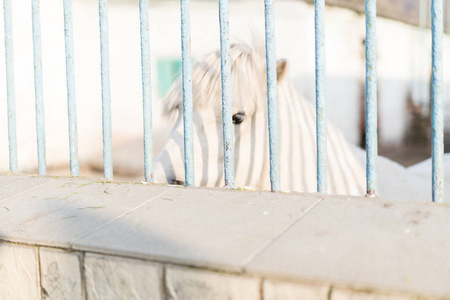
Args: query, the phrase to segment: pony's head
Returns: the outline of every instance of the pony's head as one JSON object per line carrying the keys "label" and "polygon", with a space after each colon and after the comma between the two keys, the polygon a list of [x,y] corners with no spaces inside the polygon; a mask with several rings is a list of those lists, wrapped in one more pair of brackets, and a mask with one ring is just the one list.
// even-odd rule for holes
{"label": "pony's head", "polygon": [[[265,52],[263,48],[255,48],[242,44],[233,44],[230,50],[231,61],[232,107],[236,181],[236,185],[243,185],[263,187],[261,175],[267,166],[268,159],[267,146],[268,141],[267,130],[267,97]],[[220,51],[209,54],[194,64],[192,80],[193,91],[194,123],[194,140],[195,182],[196,186],[222,186],[224,182],[223,151],[221,68],[221,62]],[[165,145],[155,163],[155,181],[162,183],[184,183],[184,145],[182,112],[183,102],[181,78],[173,84],[163,103],[165,116],[177,118],[175,124]],[[277,64],[277,73],[279,82],[285,77],[287,66],[286,61],[280,60]],[[269,185],[264,181],[263,185]]]}

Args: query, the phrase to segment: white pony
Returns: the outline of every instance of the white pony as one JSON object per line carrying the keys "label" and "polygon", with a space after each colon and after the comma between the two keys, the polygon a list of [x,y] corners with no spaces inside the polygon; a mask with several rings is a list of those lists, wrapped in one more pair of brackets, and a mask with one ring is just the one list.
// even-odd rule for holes
{"label": "white pony", "polygon": [[[270,190],[266,81],[266,71],[264,49],[256,49],[243,44],[234,44],[231,48],[232,69],[231,74],[232,86],[235,166],[236,186],[250,186],[257,189]],[[282,191],[296,191],[312,193],[316,191],[316,154],[315,115],[313,107],[300,96],[286,78],[287,64],[283,59],[277,62],[280,139],[280,178]],[[195,186],[224,186],[224,178],[222,133],[220,52],[213,52],[195,64],[193,70],[194,138]],[[328,150],[328,193],[346,195],[365,195],[365,186],[364,151],[352,149],[338,130],[329,123],[327,140]],[[181,80],[177,80],[164,101],[164,110],[167,116],[173,116],[177,118],[173,129],[165,146],[155,162],[155,181],[162,183],[184,183],[184,158],[182,110],[182,91]],[[379,193],[382,197],[394,200],[417,201],[428,201],[431,196],[431,182],[410,174],[404,167],[380,157],[379,167],[385,171],[379,171]]]}

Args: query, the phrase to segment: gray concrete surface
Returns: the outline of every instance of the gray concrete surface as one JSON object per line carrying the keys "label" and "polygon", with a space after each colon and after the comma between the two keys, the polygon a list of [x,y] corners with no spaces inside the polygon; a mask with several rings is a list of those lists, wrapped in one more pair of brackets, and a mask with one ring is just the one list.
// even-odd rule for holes
{"label": "gray concrete surface", "polygon": [[[86,294],[98,299],[102,293],[118,300],[123,295],[151,296],[157,299],[207,299],[196,296],[203,288],[210,294],[242,300],[241,293],[254,297],[263,293],[267,299],[289,299],[304,295],[318,299],[413,299],[418,296],[433,299],[450,299],[450,205],[399,203],[361,198],[277,193],[220,189],[201,189],[154,185],[106,183],[73,178],[50,178],[2,173],[0,177],[0,250],[0,295],[11,296],[18,285],[28,285],[20,293],[29,295],[29,299],[53,298],[47,295],[74,295],[78,299],[85,299]],[[119,285],[126,279],[134,289],[126,290]],[[148,274],[149,283],[140,281]]]}

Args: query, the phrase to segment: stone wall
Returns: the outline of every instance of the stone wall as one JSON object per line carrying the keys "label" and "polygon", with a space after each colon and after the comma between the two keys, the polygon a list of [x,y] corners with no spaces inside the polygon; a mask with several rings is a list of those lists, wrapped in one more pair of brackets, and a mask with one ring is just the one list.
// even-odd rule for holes
{"label": "stone wall", "polygon": [[273,300],[277,299],[290,300],[298,299],[323,300],[363,299],[382,300],[397,300],[416,299],[405,294],[381,293],[349,287],[333,286],[319,283],[282,281],[255,275],[225,272],[218,270],[211,270],[187,266],[114,256],[100,253],[83,252],[29,245],[0,242],[0,299],[69,299],[73,300],[92,299],[146,299],[163,300],[191,299],[200,300],[220,299]]}

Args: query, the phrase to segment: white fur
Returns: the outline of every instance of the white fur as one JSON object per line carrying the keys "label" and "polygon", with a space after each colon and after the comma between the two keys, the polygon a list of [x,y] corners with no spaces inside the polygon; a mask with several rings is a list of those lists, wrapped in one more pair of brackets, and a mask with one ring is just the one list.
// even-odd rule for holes
{"label": "white fur", "polygon": [[[234,125],[234,142],[236,187],[249,186],[266,190],[270,189],[269,170],[269,158],[267,118],[265,58],[263,48],[255,48],[242,44],[231,46],[233,114],[245,111],[245,120],[239,125]],[[279,74],[278,90],[280,138],[280,167],[281,187],[282,191],[298,191],[311,193],[316,191],[316,154],[315,115],[313,107],[300,96],[283,74]],[[220,52],[215,52],[208,55],[193,66],[194,132],[195,182],[196,186],[220,186],[224,185],[221,102]],[[364,195],[365,183],[364,152],[360,150],[352,150],[339,131],[328,123],[327,145],[328,149],[328,193],[346,195]],[[184,181],[183,121],[180,111],[182,107],[182,89],[180,79],[172,87],[164,103],[166,116],[178,113],[176,123],[164,148],[155,163],[155,178],[157,182],[165,182]],[[415,201],[429,201],[431,194],[425,194],[426,186],[431,185],[399,165],[384,158],[379,158],[379,194],[383,197],[394,200]]]}

